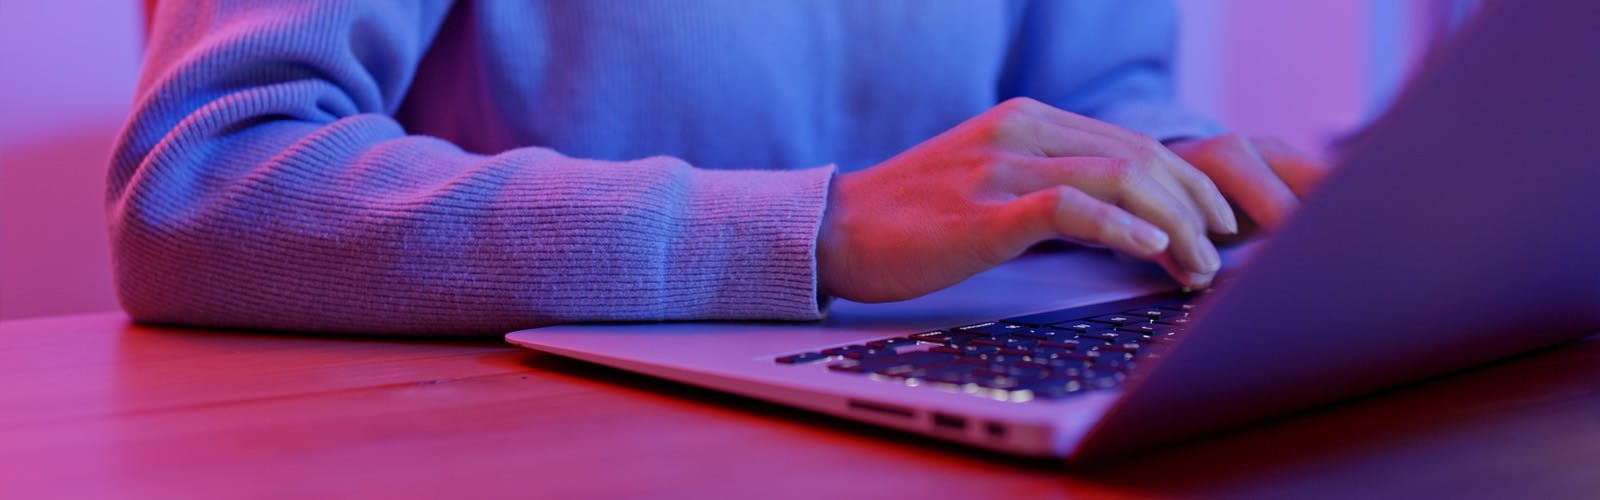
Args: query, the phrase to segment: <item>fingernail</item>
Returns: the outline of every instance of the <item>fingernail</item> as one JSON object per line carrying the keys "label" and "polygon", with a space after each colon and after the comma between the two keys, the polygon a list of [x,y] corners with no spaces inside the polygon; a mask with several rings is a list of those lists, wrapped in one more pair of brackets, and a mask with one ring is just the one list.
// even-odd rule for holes
{"label": "fingernail", "polygon": [[1191,289],[1190,291],[1208,288],[1212,280],[1212,274],[1189,273],[1185,280],[1185,288]]}
{"label": "fingernail", "polygon": [[1235,235],[1239,233],[1239,223],[1231,207],[1221,210],[1221,218],[1224,222],[1226,234]]}
{"label": "fingernail", "polygon": [[1158,253],[1164,251],[1167,247],[1170,240],[1168,235],[1164,232],[1152,226],[1144,225],[1134,225],[1132,232],[1132,236],[1135,244],[1148,253]]}
{"label": "fingernail", "polygon": [[1210,245],[1203,245],[1200,254],[1200,264],[1202,267],[1201,271],[1208,274],[1217,272],[1221,266],[1220,256],[1215,248]]}

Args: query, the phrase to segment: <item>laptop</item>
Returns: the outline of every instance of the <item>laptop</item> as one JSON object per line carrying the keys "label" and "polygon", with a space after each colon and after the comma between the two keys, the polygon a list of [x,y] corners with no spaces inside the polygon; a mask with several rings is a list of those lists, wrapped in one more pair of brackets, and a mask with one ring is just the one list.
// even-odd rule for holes
{"label": "laptop", "polygon": [[1600,3],[1553,0],[1494,1],[1448,49],[1440,53],[1286,225],[1263,242],[1225,253],[1225,281],[1207,293],[1185,294],[1146,266],[1122,263],[1094,250],[1033,253],[923,298],[888,304],[834,303],[827,320],[813,323],[710,322],[564,325],[513,332],[505,338],[517,346],[1010,454],[1084,461],[1119,455],[1280,415],[1583,337],[1600,330],[1600,160],[1594,156],[1600,137],[1600,67],[1590,63],[1600,42]]}

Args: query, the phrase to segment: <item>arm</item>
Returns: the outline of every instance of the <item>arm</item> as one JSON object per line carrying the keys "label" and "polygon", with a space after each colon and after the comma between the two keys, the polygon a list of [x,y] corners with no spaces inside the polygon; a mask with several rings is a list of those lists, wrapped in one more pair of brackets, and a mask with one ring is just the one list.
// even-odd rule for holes
{"label": "arm", "polygon": [[421,57],[449,8],[441,2],[162,3],[134,109],[111,163],[108,204],[118,290],[124,307],[136,320],[256,328],[400,334],[493,334],[548,323],[593,320],[729,319],[812,319],[819,316],[813,250],[832,169],[785,172],[709,171],[664,157],[617,163],[573,159],[544,148],[515,149],[489,156],[473,155],[435,138],[410,135],[390,116],[400,104]]}

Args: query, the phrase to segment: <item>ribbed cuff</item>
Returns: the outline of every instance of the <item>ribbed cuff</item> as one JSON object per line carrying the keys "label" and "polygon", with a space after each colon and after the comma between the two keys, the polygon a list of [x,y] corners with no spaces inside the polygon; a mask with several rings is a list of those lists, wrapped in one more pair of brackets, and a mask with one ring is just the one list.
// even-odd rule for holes
{"label": "ribbed cuff", "polygon": [[668,254],[669,270],[668,297],[681,293],[701,296],[704,309],[693,316],[734,319],[820,320],[824,301],[819,296],[815,249],[831,180],[836,168],[831,166],[792,171],[739,171],[690,169],[692,195],[680,239],[673,242]]}

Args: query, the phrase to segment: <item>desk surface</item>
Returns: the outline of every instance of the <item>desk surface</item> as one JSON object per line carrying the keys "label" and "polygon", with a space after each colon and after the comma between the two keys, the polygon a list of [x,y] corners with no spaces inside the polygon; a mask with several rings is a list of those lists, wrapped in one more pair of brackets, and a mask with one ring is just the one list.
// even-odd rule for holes
{"label": "desk surface", "polygon": [[496,340],[467,341],[317,337],[130,325],[121,314],[99,314],[0,323],[0,497],[345,496],[632,496],[673,493],[715,498],[737,495],[832,496],[1284,496],[1380,493],[1389,496],[1583,497],[1600,489],[1600,336],[1217,437],[1090,468],[1010,458],[509,347]]}

